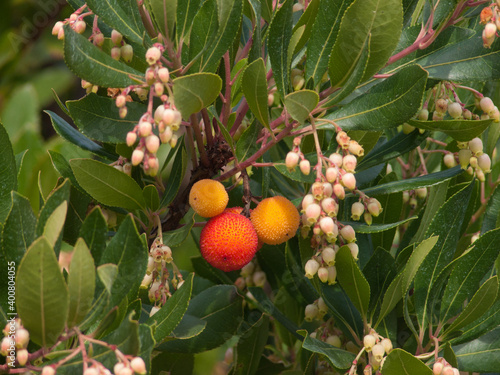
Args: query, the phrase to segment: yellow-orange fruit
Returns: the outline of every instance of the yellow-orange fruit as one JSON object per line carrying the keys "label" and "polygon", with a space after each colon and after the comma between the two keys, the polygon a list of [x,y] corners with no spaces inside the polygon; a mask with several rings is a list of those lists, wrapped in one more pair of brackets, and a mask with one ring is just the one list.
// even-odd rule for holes
{"label": "yellow-orange fruit", "polygon": [[225,272],[227,272],[240,269],[251,261],[255,254],[258,248],[258,239],[257,234],[249,219],[239,214],[229,212],[225,212],[210,219],[202,230],[200,237],[200,248],[202,256],[213,266]]}
{"label": "yellow-orange fruit", "polygon": [[243,210],[243,208],[241,207],[236,206],[236,207],[225,208],[224,213],[230,213],[241,214],[241,213]]}
{"label": "yellow-orange fruit", "polygon": [[205,179],[197,182],[192,186],[189,197],[189,203],[196,213],[201,216],[207,218],[213,217],[222,213],[226,207],[229,200],[228,195],[223,185],[218,181],[209,179]]}
{"label": "yellow-orange fruit", "polygon": [[251,221],[258,235],[259,239],[264,243],[272,245],[280,244],[295,236],[297,230],[300,222],[300,216],[296,207],[287,199],[281,196],[277,196],[263,199],[251,213]]}

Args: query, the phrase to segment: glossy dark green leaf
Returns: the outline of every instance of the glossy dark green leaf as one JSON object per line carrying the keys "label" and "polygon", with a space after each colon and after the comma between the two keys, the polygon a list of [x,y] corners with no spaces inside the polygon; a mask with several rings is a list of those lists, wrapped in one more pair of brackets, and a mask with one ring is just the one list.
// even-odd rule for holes
{"label": "glossy dark green leaf", "polygon": [[471,297],[473,293],[477,290],[477,286],[481,280],[494,264],[494,261],[500,253],[500,247],[498,246],[500,239],[500,228],[488,232],[475,241],[472,248],[458,259],[449,279],[443,296],[441,300],[441,308],[440,315],[441,321],[445,322],[461,310],[464,302]]}
{"label": "glossy dark green leaf", "polygon": [[207,289],[197,295],[191,300],[188,308],[186,314],[194,317],[206,322],[206,327],[202,332],[191,338],[181,340],[179,339],[168,341],[160,345],[160,349],[175,352],[184,352],[195,353],[215,348],[221,345],[235,333],[242,319],[242,299],[238,294],[234,286],[224,285],[219,285]]}
{"label": "glossy dark green leaf", "polygon": [[[256,60],[262,56],[262,33],[261,26],[260,22],[256,22],[253,30],[252,39],[252,46],[248,55],[248,62],[252,62]],[[249,5],[251,6],[253,15],[253,20],[262,20],[262,6],[260,0],[249,0]]]}
{"label": "glossy dark green leaf", "polygon": [[94,262],[89,249],[84,240],[80,238],[75,245],[70,265],[68,278],[69,300],[68,327],[70,328],[76,325],[82,321],[90,310],[93,302],[95,287],[95,278],[96,272]]}
{"label": "glossy dark green leaf", "polygon": [[428,186],[433,186],[457,176],[463,173],[465,171],[459,167],[461,166],[456,166],[456,167],[443,171],[433,173],[417,177],[393,182],[364,189],[363,192],[369,196],[381,194],[387,194],[395,192],[410,190]]}
{"label": "glossy dark green leaf", "polygon": [[78,183],[68,162],[63,155],[56,151],[50,150],[48,152],[54,167],[60,174],[64,178],[66,178],[70,180],[72,186],[78,189],[83,193],[84,191]]}
{"label": "glossy dark green leaf", "polygon": [[296,45],[294,53],[296,53],[302,49],[309,40],[312,35],[312,31],[315,19],[316,19],[320,5],[320,0],[311,0],[304,11],[297,23],[294,25],[293,32],[295,32],[299,27],[305,26],[300,39]]}
{"label": "glossy dark green leaf", "polygon": [[173,163],[172,167],[168,181],[166,185],[166,189],[163,196],[161,200],[160,207],[165,207],[169,205],[173,201],[176,196],[183,178],[186,170],[187,160],[187,155],[185,147],[182,143],[178,149],[175,157]]}
{"label": "glossy dark green leaf", "polygon": [[101,264],[100,260],[106,246],[106,242],[107,224],[100,207],[95,207],[86,217],[81,227],[79,236],[83,238],[91,252],[91,254],[96,264]]}
{"label": "glossy dark green leaf", "polygon": [[255,120],[243,133],[238,140],[236,147],[236,156],[237,160],[241,162],[245,160],[259,150],[259,146],[257,143],[258,138],[261,128],[260,124]]}
{"label": "glossy dark green leaf", "polygon": [[47,240],[51,246],[51,248],[55,246],[62,232],[63,227],[65,223],[65,220],[68,208],[68,201],[63,201],[50,215],[47,219],[43,228],[43,235]]}
{"label": "glossy dark green leaf", "polygon": [[286,96],[284,100],[285,106],[291,117],[295,120],[302,124],[308,119],[310,114],[313,109],[315,109],[319,101],[319,95],[315,91],[307,90],[302,90],[291,93]]}
{"label": "glossy dark green leaf", "polygon": [[74,159],[70,161],[71,167],[80,186],[96,200],[106,205],[125,208],[129,210],[133,210],[145,207],[145,203],[141,188],[131,177],[109,165],[90,159]]}
{"label": "glossy dark green leaf", "polygon": [[220,77],[214,74],[208,73],[199,73],[181,77],[174,79],[173,94],[177,109],[181,112],[182,116],[185,120],[188,120],[190,115],[197,112],[211,104],[218,96],[222,86],[222,81]]}
{"label": "glossy dark green leaf", "polygon": [[201,54],[209,48],[214,40],[218,29],[217,4],[217,0],[206,0],[196,14],[194,18],[190,35],[189,50],[189,58],[191,61],[195,59],[200,58],[195,64],[195,68],[199,65],[203,64],[203,57]]}
{"label": "glossy dark green leaf", "polygon": [[173,39],[175,23],[176,21],[177,0],[146,0],[145,2],[160,33]]}
{"label": "glossy dark green leaf", "polygon": [[50,245],[44,237],[40,237],[31,245],[19,266],[16,278],[16,305],[19,316],[23,322],[23,326],[30,331],[30,340],[39,345],[47,348],[56,343],[66,324],[68,313],[68,290],[53,250]]}
{"label": "glossy dark green leaf", "polygon": [[178,42],[182,37],[184,40],[189,33],[192,27],[196,27],[196,22],[192,20],[194,20],[196,14],[200,7],[203,2],[200,0],[188,0],[184,1],[177,1],[176,18],[176,38]]}
{"label": "glossy dark green leaf", "polygon": [[497,372],[500,367],[500,328],[496,326],[496,328],[477,339],[470,342],[455,346],[452,347],[456,355],[459,367],[461,371],[478,372]]}
{"label": "glossy dark green leaf", "polygon": [[265,64],[261,57],[248,65],[243,74],[242,81],[242,89],[250,109],[260,123],[269,128],[268,101],[268,94]]}
{"label": "glossy dark green leaf", "polygon": [[287,0],[281,4],[281,6],[275,14],[269,27],[268,40],[268,44],[269,56],[277,89],[281,96],[284,97],[289,92],[290,80],[290,66],[288,66],[287,61],[288,46],[292,37],[292,13],[293,1]]}
{"label": "glossy dark green leaf", "polygon": [[498,219],[498,216],[500,212],[500,187],[497,186],[488,201],[487,206],[485,213],[483,217],[483,221],[481,229],[481,235],[488,231],[496,228]]}
{"label": "glossy dark green leaf", "polygon": [[422,121],[411,119],[407,121],[412,126],[433,131],[441,131],[458,141],[462,142],[466,142],[480,135],[492,123],[493,119],[483,120],[453,120],[431,121]]}
{"label": "glossy dark green leaf", "polygon": [[[345,130],[369,130],[374,131],[397,127],[411,118],[417,111],[420,107],[427,79],[427,72],[417,65],[414,65],[403,69],[397,73],[374,86],[366,93],[355,99],[343,107],[339,110],[329,114],[326,118],[333,120],[341,127]],[[329,124],[323,124],[318,127],[333,129],[333,125]]]}
{"label": "glossy dark green leaf", "polygon": [[[311,338],[308,334],[304,340],[302,344],[303,348],[308,350],[325,356],[325,357],[331,365],[338,369],[346,370],[350,368],[355,357],[353,353],[340,349],[326,343],[315,338]],[[306,333],[308,332],[300,331]]]}
{"label": "glossy dark green leaf", "polygon": [[446,328],[444,334],[458,330],[473,322],[484,314],[494,303],[496,299],[498,291],[498,277],[495,276],[490,278],[479,288],[470,301],[460,314],[453,322],[450,326]]}
{"label": "glossy dark green leaf", "polygon": [[[424,327],[432,307],[431,301],[435,298],[437,291],[433,291],[432,287],[442,269],[452,261],[455,253],[457,244],[461,234],[461,226],[472,190],[473,184],[468,184],[470,185],[461,190],[446,201],[436,213],[428,228],[427,227],[425,238],[432,235],[439,236],[437,244],[422,264],[418,274],[415,278],[414,289],[414,301],[416,313],[420,326]],[[445,306],[443,300],[440,305]]]}
{"label": "glossy dark green leaf", "polygon": [[3,199],[3,197],[10,195],[11,191],[17,189],[17,172],[16,163],[12,147],[7,133],[4,126],[0,122],[0,159],[2,162],[0,165],[0,199]]}
{"label": "glossy dark green leaf", "polygon": [[140,350],[139,355],[144,361],[146,365],[146,373],[151,373],[152,369],[152,357],[153,359],[152,353],[156,343],[154,339],[153,331],[152,327],[145,324],[139,324],[139,330]]}
{"label": "glossy dark green leaf", "polygon": [[146,272],[148,257],[148,250],[140,237],[132,218],[129,214],[121,224],[117,232],[113,238],[109,243],[101,257],[100,264],[112,263],[118,266],[118,275],[112,286],[110,305],[111,307],[116,306],[120,303],[122,299],[130,293],[136,293]]}
{"label": "glossy dark green leaf", "polygon": [[411,354],[401,349],[395,349],[386,357],[383,368],[383,375],[431,375],[433,374],[432,370],[421,361],[415,357]]}
{"label": "glossy dark green leaf", "polygon": [[402,29],[402,3],[398,0],[357,0],[345,11],[336,40],[330,55],[329,72],[332,87],[340,87],[345,83],[363,52],[366,41],[370,37],[370,55],[364,76],[365,80],[380,70],[386,63],[397,45]]}
{"label": "glossy dark green leaf", "polygon": [[259,362],[263,352],[269,336],[269,316],[265,314],[262,314],[259,320],[248,329],[240,339],[236,348],[236,352],[234,368],[234,375],[247,375],[256,374],[259,364]]}
{"label": "glossy dark green leaf", "polygon": [[53,112],[47,110],[46,113],[51,117],[51,121],[54,128],[59,135],[63,138],[81,148],[108,159],[112,160],[116,160],[117,156],[114,155],[105,150],[105,149],[96,143],[92,141],[75,129],[68,123],[63,119]]}
{"label": "glossy dark green leaf", "polygon": [[73,101],[68,101],[67,105],[73,119],[82,133],[91,139],[103,142],[112,143],[125,143],[127,133],[132,130],[137,124],[140,118],[147,110],[146,106],[137,102],[131,102],[127,103],[127,117],[123,119],[119,116],[118,109],[113,99],[100,96],[91,93],[79,100]]}
{"label": "glossy dark green leaf", "polygon": [[219,28],[214,40],[202,55],[199,71],[208,72],[215,72],[222,57],[230,47],[238,33],[240,27],[243,11],[243,0],[220,0],[217,2],[218,8],[218,19]]}
{"label": "glossy dark green leaf", "polygon": [[[306,83],[311,78],[315,87],[320,82],[328,68],[329,57],[340,27],[341,20],[347,8],[354,0],[344,0],[340,1],[332,0],[323,0],[318,2],[319,8],[313,23],[309,20],[306,24],[312,23],[312,30],[310,39],[307,45],[307,56],[305,74]],[[309,10],[309,5],[305,13]]]}
{"label": "glossy dark green leaf", "polygon": [[157,312],[146,321],[146,325],[155,326],[154,335],[155,340],[159,342],[172,333],[175,328],[180,322],[187,309],[191,297],[194,274],[192,272],[185,280],[183,285],[177,290]]}
{"label": "glossy dark green leaf", "polygon": [[64,49],[65,61],[69,68],[79,77],[95,85],[107,87],[118,88],[126,87],[130,85],[137,84],[137,80],[143,79],[143,74],[130,67],[125,64],[115,60],[110,56],[89,42],[84,36],[79,34],[72,30],[68,25],[63,28],[65,33],[64,44]]}
{"label": "glossy dark green leaf", "polygon": [[354,259],[349,248],[346,246],[342,246],[336,255],[336,260],[337,278],[340,284],[363,317],[366,317],[370,300],[370,287],[366,279],[359,268]]}
{"label": "glossy dark green leaf", "polygon": [[158,209],[160,201],[158,192],[157,188],[153,185],[146,185],[143,190],[143,194],[146,204],[147,207],[154,211]]}

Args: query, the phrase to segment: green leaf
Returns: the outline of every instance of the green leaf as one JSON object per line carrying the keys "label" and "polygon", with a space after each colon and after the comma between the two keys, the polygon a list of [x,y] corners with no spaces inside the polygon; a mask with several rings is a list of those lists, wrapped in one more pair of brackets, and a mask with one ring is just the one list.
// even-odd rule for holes
{"label": "green leaf", "polygon": [[127,133],[134,129],[141,117],[147,110],[146,106],[137,102],[127,102],[127,117],[124,119],[120,118],[118,109],[114,99],[103,97],[92,93],[79,100],[73,101],[69,101],[66,103],[72,118],[82,133],[91,139],[103,142],[112,143],[125,143]]}
{"label": "green leaf", "polygon": [[289,0],[285,0],[275,14],[269,27],[268,40],[268,46],[269,56],[277,89],[281,96],[284,97],[289,92],[290,80],[290,67],[287,62],[288,47],[292,36],[292,15],[293,1]]}
{"label": "green leaf", "polygon": [[43,235],[47,240],[51,247],[54,247],[61,234],[65,221],[68,206],[68,202],[65,200],[52,212],[46,221],[44,227],[43,231]]}
{"label": "green leaf", "polygon": [[[206,0],[196,14],[193,21],[189,45],[189,60],[194,60],[201,57],[202,53],[210,47],[215,38],[218,28],[217,0]],[[196,65],[201,64],[202,60],[199,60]]]}
{"label": "green leaf", "polygon": [[146,321],[146,325],[155,326],[154,335],[155,340],[158,342],[169,336],[180,322],[188,307],[189,302],[191,298],[192,288],[194,273],[191,273],[185,280],[183,285],[177,290],[157,312]]}
{"label": "green leaf", "polygon": [[383,375],[431,375],[433,374],[432,370],[421,361],[409,353],[401,349],[395,349],[386,357],[383,368]]}
{"label": "green leaf", "polygon": [[145,203],[141,188],[131,177],[109,165],[90,159],[74,159],[70,161],[70,165],[80,186],[96,200],[106,205],[120,207],[130,210],[145,208]]}
{"label": "green leaf", "polygon": [[178,339],[165,342],[159,346],[160,349],[175,352],[184,352],[195,353],[215,348],[223,344],[230,337],[235,334],[242,318],[242,299],[238,294],[234,286],[224,285],[219,285],[207,289],[197,295],[192,299],[186,312],[187,315],[200,319],[206,323],[205,329],[199,334],[191,338],[182,340]]}
{"label": "green leaf", "polygon": [[369,196],[411,190],[423,187],[436,185],[459,175],[465,171],[459,167],[461,166],[456,166],[456,167],[443,171],[432,173],[426,175],[388,183],[364,189],[363,192]]}
{"label": "green leaf", "polygon": [[158,30],[163,35],[173,39],[174,31],[173,33],[176,20],[177,0],[147,0],[146,3],[152,15]]}
{"label": "green leaf", "polygon": [[153,331],[152,327],[145,324],[140,324],[139,327],[140,351],[138,355],[143,359],[146,365],[146,373],[152,373],[151,368],[153,355],[152,355],[156,342],[154,339]]}
{"label": "green leaf", "polygon": [[462,308],[464,301],[470,298],[477,289],[478,284],[493,265],[495,260],[500,253],[500,247],[498,246],[500,239],[500,228],[499,228],[486,233],[477,240],[469,250],[458,259],[449,279],[443,296],[441,300],[441,306],[440,317],[442,322],[446,322],[450,318],[457,314]]}
{"label": "green leaf", "polygon": [[111,294],[110,307],[118,306],[122,299],[130,293],[136,294],[145,274],[148,260],[148,251],[138,232],[131,215],[127,215],[113,238],[109,243],[101,259],[100,264],[112,263],[118,266],[118,274],[116,279],[113,284]]}
{"label": "green leaf", "polygon": [[343,246],[336,254],[336,260],[337,278],[340,284],[363,317],[366,318],[367,313],[370,300],[370,286],[355,261],[348,246]]}
{"label": "green leaf", "polygon": [[[414,65],[403,69],[397,73],[376,85],[366,93],[355,99],[340,109],[326,116],[327,119],[334,120],[343,130],[367,130],[376,131],[396,127],[409,120],[417,111],[420,107],[427,79],[427,72],[417,65]],[[317,127],[320,128],[328,128],[333,129],[333,125],[327,123]]]}
{"label": "green leaf", "polygon": [[462,142],[466,142],[480,135],[492,123],[493,119],[483,120],[453,120],[431,121],[422,121],[411,119],[406,121],[411,125],[418,128],[434,131],[441,131],[458,141]]}
{"label": "green leaf", "polygon": [[157,188],[153,185],[146,185],[143,190],[143,194],[146,204],[147,207],[153,211],[156,211],[159,207],[160,200]]}
{"label": "green leaf", "polygon": [[219,28],[214,40],[210,46],[203,54],[199,63],[199,71],[210,72],[215,72],[219,64],[221,58],[231,46],[238,33],[242,19],[243,9],[243,0],[218,0],[218,12]]}
{"label": "green leaf", "polygon": [[96,273],[93,259],[89,249],[81,237],[75,245],[70,265],[68,279],[69,298],[68,329],[80,323],[91,309],[94,296],[95,286],[95,279]]}
{"label": "green leaf", "polygon": [[59,172],[62,177],[70,180],[72,186],[73,186],[83,193],[85,192],[78,183],[68,162],[63,155],[56,151],[48,150],[49,155],[51,159],[53,165],[55,169]]}
{"label": "green leaf", "polygon": [[385,65],[398,43],[402,28],[403,13],[401,0],[356,0],[349,7],[343,16],[335,43],[331,51],[329,63],[329,73],[332,87],[339,87],[344,85],[363,52],[366,41],[370,37],[370,55],[364,76],[364,80],[368,79]]}
{"label": "green leaf", "polygon": [[106,242],[107,224],[100,207],[96,206],[86,217],[80,229],[79,236],[83,238],[91,252],[91,254],[96,264],[101,264],[100,259],[106,247]]}
{"label": "green leaf", "polygon": [[95,85],[106,87],[121,88],[136,84],[138,80],[142,80],[144,76],[143,74],[114,59],[88,41],[87,38],[73,31],[67,24],[64,28],[65,37],[64,40],[64,51],[65,61],[69,68],[79,77]]}
{"label": "green leaf", "polygon": [[302,49],[309,40],[312,35],[312,30],[314,25],[314,21],[317,17],[320,5],[320,0],[313,0],[309,2],[307,7],[298,21],[294,26],[293,31],[295,33],[299,27],[306,26],[303,30],[302,35],[300,39],[296,45],[294,53],[296,53]]}
{"label": "green leaf", "polygon": [[[353,227],[357,233],[378,233],[386,231],[397,227],[407,222],[417,219],[417,216],[413,216],[406,219],[397,222],[385,224],[375,224],[369,225],[363,224],[359,222],[343,222],[343,224],[347,224]],[[385,211],[386,207],[383,206]]]}
{"label": "green leaf", "polygon": [[262,314],[259,320],[252,325],[249,329],[240,339],[236,348],[236,352],[234,370],[234,375],[247,375],[256,374],[259,364],[260,359],[262,355],[269,336],[269,316],[265,314]]}
{"label": "green leaf", "polygon": [[17,311],[25,327],[30,333],[30,339],[35,343],[43,347],[47,348],[57,342],[59,336],[63,331],[67,321],[68,311],[68,290],[53,250],[48,242],[44,237],[40,237],[31,245],[19,266],[16,278],[16,301]]}
{"label": "green leaf", "polygon": [[[302,344],[302,347],[312,352],[320,354],[325,356],[329,363],[337,369],[345,370],[350,368],[355,357],[353,353],[340,349],[326,343],[315,338],[312,338],[307,334]],[[308,333],[305,331],[298,331],[306,334]]]}
{"label": "green leaf", "polygon": [[166,189],[160,203],[160,207],[165,207],[169,205],[175,198],[178,192],[186,170],[187,162],[187,155],[186,150],[184,144],[181,144],[178,149],[175,157],[173,163],[172,167],[167,184],[166,185]]}
{"label": "green leaf", "polygon": [[269,128],[268,101],[268,94],[265,63],[261,57],[248,65],[243,74],[242,81],[242,89],[250,109],[260,123]]}
{"label": "green leaf", "polygon": [[[307,56],[305,74],[306,82],[312,79],[314,87],[320,82],[328,68],[329,57],[340,27],[342,17],[346,9],[354,0],[344,0],[340,1],[334,0],[323,0],[318,2],[320,5],[313,23],[309,20],[307,24],[312,23],[312,29],[311,36],[307,45]],[[304,14],[305,15],[309,9],[309,5]]]}
{"label": "green leaf", "polygon": [[178,44],[180,39],[186,39],[186,37],[189,33],[191,28],[196,26],[195,16],[200,8],[201,3],[202,5],[202,0],[186,0],[178,2],[176,12],[176,37]]}
{"label": "green leaf", "polygon": [[457,318],[453,322],[450,326],[446,328],[443,334],[444,335],[460,329],[479,318],[493,305],[496,299],[498,291],[498,277],[495,276],[488,279],[476,292],[471,300]]}
{"label": "green leaf", "polygon": [[481,235],[491,230],[495,229],[497,225],[496,225],[500,211],[500,187],[497,186],[494,191],[491,195],[487,203],[487,207],[485,213],[483,217],[483,221],[481,229]]}
{"label": "green leaf", "polygon": [[257,121],[253,121],[251,125],[245,130],[238,140],[236,147],[236,159],[241,162],[247,159],[252,155],[260,149],[257,143],[258,136],[260,132],[261,127]]}
{"label": "green leaf", "polygon": [[[473,186],[472,182],[450,198],[446,202],[436,213],[426,232],[426,237],[433,235],[438,235],[439,239],[434,248],[422,264],[422,268],[415,278],[414,291],[414,301],[417,318],[421,327],[425,327],[429,313],[433,307],[430,301],[435,298],[438,291],[432,289],[433,286],[439,274],[453,259],[456,249],[457,244],[461,234],[461,227],[465,212],[467,208]],[[443,300],[440,305],[445,306]]]}
{"label": "green leaf", "polygon": [[308,119],[310,114],[313,109],[315,109],[319,101],[319,95],[315,91],[307,90],[302,90],[291,93],[286,96],[284,100],[285,106],[291,117],[297,121],[302,124]]}
{"label": "green leaf", "polygon": [[53,112],[46,110],[45,112],[51,117],[51,121],[54,128],[59,135],[71,143],[83,149],[91,152],[95,154],[111,160],[116,160],[117,156],[114,155],[105,150],[104,148],[89,139],[82,134],[63,119]]}
{"label": "green leaf", "polygon": [[261,57],[262,53],[262,40],[261,23],[256,21],[262,19],[262,8],[260,0],[249,0],[249,4],[252,9],[254,23],[255,25],[253,30],[252,39],[253,39],[251,48],[248,54],[248,62],[252,62]]}
{"label": "green leaf", "polygon": [[222,81],[220,77],[214,74],[208,73],[199,73],[191,75],[177,78],[173,80],[173,94],[177,109],[181,112],[182,116],[186,120],[188,120],[190,115],[197,112],[211,104],[218,96],[222,86]]}
{"label": "green leaf", "polygon": [[108,294],[111,295],[113,285],[117,277],[118,273],[118,266],[114,264],[108,263],[97,267],[97,272],[99,279],[104,287]]}
{"label": "green leaf", "polygon": [[453,348],[457,358],[459,367],[461,371],[478,372],[497,372],[500,367],[500,327],[496,328],[477,339],[467,343],[455,346]]}
{"label": "green leaf", "polygon": [[0,122],[0,159],[2,162],[0,165],[0,200],[3,200],[5,196],[10,196],[11,191],[17,189],[17,172],[16,163],[12,147],[7,133],[4,126]]}
{"label": "green leaf", "polygon": [[484,48],[480,33],[476,33],[478,35],[455,44],[450,44],[445,48],[417,61],[417,63],[424,67],[429,73],[429,78],[440,80],[465,81],[482,81],[495,80],[500,78],[500,69],[496,63],[498,59],[500,51],[500,43],[497,39],[493,44],[490,49]]}

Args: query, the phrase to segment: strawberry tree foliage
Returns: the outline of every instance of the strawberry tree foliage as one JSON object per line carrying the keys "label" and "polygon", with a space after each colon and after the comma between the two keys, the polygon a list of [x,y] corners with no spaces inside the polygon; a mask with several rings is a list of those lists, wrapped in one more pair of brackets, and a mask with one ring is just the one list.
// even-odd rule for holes
{"label": "strawberry tree foliage", "polygon": [[[80,79],[87,95],[59,104],[60,112],[46,112],[59,136],[88,152],[89,157],[68,160],[64,154],[49,150],[53,166],[61,177],[48,196],[40,195],[40,210],[34,213],[29,200],[16,192],[23,154],[15,155],[4,126],[0,126],[0,261],[2,269],[0,323],[3,328],[1,373],[19,373],[21,368],[41,374],[191,374],[199,353],[222,347],[219,369],[232,374],[425,374],[492,373],[500,371],[499,228],[500,196],[497,145],[500,134],[499,110],[500,48],[496,30],[500,25],[500,2],[485,0],[143,0],[67,0],[75,13],[54,25],[53,33],[64,45],[65,63]],[[190,189],[197,181],[208,179],[220,181],[229,194],[229,207],[239,207],[229,215],[259,216],[259,230],[272,234],[281,224],[277,211],[252,210],[267,197],[284,196],[300,214],[299,221],[286,216],[294,233],[284,231],[271,243],[261,238],[254,259],[240,270],[224,272],[199,254],[200,233],[207,221],[189,206]],[[224,223],[210,237],[230,238],[238,246]]]}

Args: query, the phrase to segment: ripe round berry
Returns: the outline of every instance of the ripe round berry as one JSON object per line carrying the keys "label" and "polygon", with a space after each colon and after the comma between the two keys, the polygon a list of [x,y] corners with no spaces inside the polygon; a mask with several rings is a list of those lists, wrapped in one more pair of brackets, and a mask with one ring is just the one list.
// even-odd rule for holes
{"label": "ripe round berry", "polygon": [[[251,213],[251,220],[260,240],[267,244],[275,245],[280,244],[295,236],[297,230],[300,222],[300,216],[296,207],[287,198],[280,196],[263,199]],[[308,208],[312,206],[311,204]]]}
{"label": "ripe round berry", "polygon": [[197,182],[192,186],[189,197],[189,203],[196,213],[201,216],[207,218],[213,217],[222,213],[226,207],[229,200],[228,195],[223,185],[218,181],[209,179],[205,179]]}
{"label": "ripe round berry", "polygon": [[213,266],[225,272],[227,272],[240,269],[251,261],[257,251],[258,245],[258,239],[257,234],[249,219],[240,214],[230,213],[222,213],[209,220],[203,229],[200,236],[200,247],[202,256]]}

